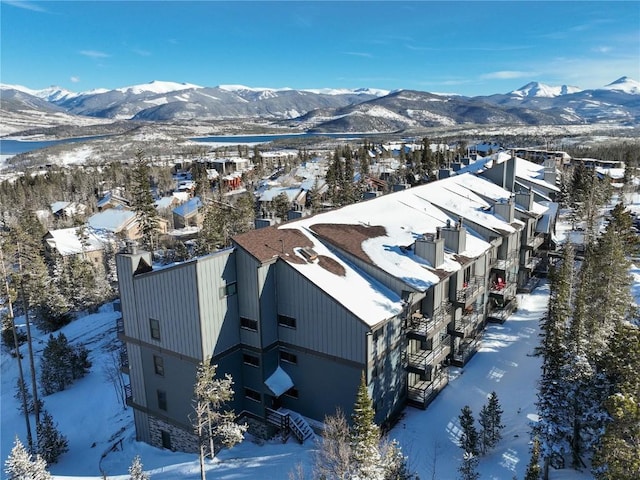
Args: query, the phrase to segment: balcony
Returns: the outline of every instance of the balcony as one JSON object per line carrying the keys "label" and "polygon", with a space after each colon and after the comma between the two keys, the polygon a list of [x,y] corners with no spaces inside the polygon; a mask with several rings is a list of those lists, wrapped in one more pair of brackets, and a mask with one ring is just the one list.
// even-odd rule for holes
{"label": "balcony", "polygon": [[457,348],[452,357],[453,358],[452,363],[453,365],[461,367],[465,365],[469,360],[477,351],[480,345],[482,337],[482,334],[478,334],[475,338],[471,338],[463,341]]}
{"label": "balcony", "polygon": [[509,316],[516,310],[517,306],[517,301],[514,299],[513,299],[502,306],[495,307],[488,313],[487,318],[488,322],[504,323]]}
{"label": "balcony", "polygon": [[483,276],[472,276],[468,281],[464,283],[462,288],[456,291],[456,303],[461,306],[463,305],[466,307],[470,305],[478,296],[484,289],[484,281],[485,281]]}
{"label": "balcony", "polygon": [[534,257],[529,257],[525,263],[523,265],[524,268],[533,272],[540,263],[542,259],[538,257],[532,256]]}
{"label": "balcony", "polygon": [[415,384],[408,387],[408,402],[414,406],[425,409],[427,406],[448,383],[448,373],[447,369],[442,369],[434,379],[427,381],[420,381]]}
{"label": "balcony", "polygon": [[516,262],[518,254],[517,252],[510,252],[505,259],[496,258],[492,260],[490,265],[493,270],[500,271],[506,271],[510,268],[514,266]]}
{"label": "balcony", "polygon": [[419,313],[414,313],[409,320],[408,325],[408,337],[414,339],[423,341],[433,337],[435,333],[441,330],[449,323],[451,316],[451,305],[447,302],[436,309],[431,316],[424,316]]}
{"label": "balcony", "polygon": [[126,384],[124,388],[125,390],[125,397],[126,403],[128,406],[132,406],[133,402],[132,390],[130,384]]}
{"label": "balcony", "polygon": [[438,364],[448,356],[451,351],[451,338],[449,335],[445,335],[437,346],[430,350],[423,350],[413,353],[406,353],[406,365],[407,370],[422,374],[430,372],[434,365]]}
{"label": "balcony", "polygon": [[124,323],[124,321],[122,317],[121,317],[116,320],[116,330],[118,338],[122,340],[122,338],[125,334]]}
{"label": "balcony", "polygon": [[128,354],[127,350],[125,346],[122,346],[119,351],[119,361],[120,369],[122,373],[129,374],[129,363]]}
{"label": "balcony", "polygon": [[506,282],[500,278],[496,281],[491,283],[489,289],[489,293],[491,297],[495,298],[504,302],[510,299],[515,297],[517,289],[517,285],[515,281]]}
{"label": "balcony", "polygon": [[466,338],[470,336],[476,328],[479,323],[484,319],[483,312],[484,314],[484,308],[477,309],[472,307],[470,310],[466,311],[462,314],[461,318],[454,321],[452,335],[462,338]]}
{"label": "balcony", "polygon": [[532,250],[536,250],[540,248],[544,242],[544,237],[541,235],[535,235],[526,242],[525,247]]}

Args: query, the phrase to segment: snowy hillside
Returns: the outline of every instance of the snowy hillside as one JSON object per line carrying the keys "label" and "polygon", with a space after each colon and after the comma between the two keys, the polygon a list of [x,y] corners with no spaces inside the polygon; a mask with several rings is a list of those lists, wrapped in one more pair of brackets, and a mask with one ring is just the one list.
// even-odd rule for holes
{"label": "snowy hillside", "polygon": [[154,80],[149,83],[119,88],[115,90],[119,92],[135,94],[136,95],[144,93],[150,93],[161,94],[173,92],[190,89],[198,89],[203,87],[194,84],[163,81]]}

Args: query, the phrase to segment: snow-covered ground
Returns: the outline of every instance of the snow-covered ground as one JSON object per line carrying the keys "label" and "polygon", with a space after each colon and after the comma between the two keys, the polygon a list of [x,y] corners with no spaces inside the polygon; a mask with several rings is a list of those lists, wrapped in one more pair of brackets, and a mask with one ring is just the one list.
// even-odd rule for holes
{"label": "snow-covered ground", "polygon": [[[538,322],[546,309],[549,285],[543,283],[531,294],[519,295],[519,309],[503,325],[490,325],[486,330],[480,350],[463,369],[451,369],[449,384],[425,411],[409,408],[388,435],[399,441],[413,468],[422,479],[455,480],[462,450],[455,444],[459,433],[458,415],[463,406],[469,405],[476,417],[491,391],[496,392],[503,408],[504,438],[493,451],[480,459],[479,470],[483,480],[523,478],[529,459],[529,435],[531,423],[536,420],[535,407],[536,385],[539,375],[540,359],[531,355],[539,340]],[[105,379],[104,366],[109,363],[116,344],[116,319],[119,315],[109,303],[97,313],[81,317],[62,329],[71,342],[81,341],[91,350],[92,372],[66,390],[44,398],[45,406],[69,441],[70,451],[49,468],[57,480],[101,480],[103,471],[111,479],[128,479],[127,470],[134,456],[140,455],[145,468],[155,480],[200,479],[198,456],[158,449],[136,441],[131,410],[122,408],[112,385]],[[292,439],[284,444],[277,440],[265,442],[250,438],[230,450],[223,450],[214,461],[207,461],[208,479],[286,479],[297,463],[310,473],[315,445],[311,441],[301,446]],[[26,445],[25,423],[17,408],[18,403],[14,396],[18,369],[16,360],[3,347],[0,359],[1,383],[1,433],[0,456],[4,464],[17,434]],[[567,469],[550,473],[553,480],[584,480],[592,478],[589,473]],[[35,333],[36,357],[40,356],[49,335]],[[640,267],[631,270],[635,282],[634,295],[640,297]],[[23,345],[23,367],[28,373],[27,352]],[[566,233],[567,224],[559,224],[561,237]]]}

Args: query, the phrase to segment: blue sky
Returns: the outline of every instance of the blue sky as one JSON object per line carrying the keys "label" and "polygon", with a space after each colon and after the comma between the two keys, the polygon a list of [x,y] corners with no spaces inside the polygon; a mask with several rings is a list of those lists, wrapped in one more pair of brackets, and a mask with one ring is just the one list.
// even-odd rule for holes
{"label": "blue sky", "polygon": [[569,84],[584,88],[597,88],[625,75],[640,81],[640,2],[536,2],[532,1],[468,2],[351,2],[339,1],[311,2],[213,2],[91,1],[45,2],[0,0],[0,82],[37,89],[57,85],[75,91],[128,86],[157,80],[193,83],[204,86],[240,84],[256,87],[409,89],[479,95],[511,91],[533,80],[553,85]]}

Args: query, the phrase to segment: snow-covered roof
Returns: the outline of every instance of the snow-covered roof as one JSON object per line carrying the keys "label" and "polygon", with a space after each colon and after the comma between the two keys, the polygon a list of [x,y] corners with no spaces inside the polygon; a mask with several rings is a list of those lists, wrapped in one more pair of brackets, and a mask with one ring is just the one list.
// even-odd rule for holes
{"label": "snow-covered roof", "polygon": [[560,189],[555,185],[545,181],[544,176],[545,167],[541,165],[516,157],[516,162],[515,167],[516,177],[527,182],[529,182],[548,191],[560,192]]}
{"label": "snow-covered roof", "polygon": [[62,210],[67,207],[70,203],[71,202],[62,201],[53,202],[50,206],[52,213],[56,213]]}
{"label": "snow-covered roof", "polygon": [[117,233],[123,229],[126,225],[134,220],[135,216],[135,212],[119,208],[112,208],[97,213],[88,218],[88,223],[90,227],[96,230],[105,230],[110,232]]}
{"label": "snow-covered roof", "polygon": [[159,199],[154,202],[157,210],[158,209],[159,210],[166,209],[172,206],[176,200],[176,198],[172,196],[166,196],[168,197],[163,197]]}
{"label": "snow-covered roof", "polygon": [[293,380],[289,376],[279,365],[272,374],[266,379],[264,383],[275,396],[279,397],[294,386]]}
{"label": "snow-covered roof", "polygon": [[189,200],[190,196],[191,195],[187,192],[173,192],[172,195],[175,198],[181,203],[183,203]]}
{"label": "snow-covered roof", "polygon": [[607,168],[595,166],[595,172],[601,176],[608,176],[612,179],[620,180],[624,178],[624,174],[625,168]]}
{"label": "snow-covered roof", "polygon": [[89,229],[85,229],[85,244],[84,247],[78,235],[79,228],[73,227],[64,229],[50,230],[45,239],[50,248],[55,249],[63,256],[79,254],[85,252],[102,250],[105,247],[103,241],[93,232]]}
{"label": "snow-covered roof", "polygon": [[554,202],[541,202],[542,206],[547,209],[542,216],[538,221],[536,225],[536,232],[548,234],[552,234],[553,220],[556,218],[559,207],[559,204]]}
{"label": "snow-covered roof", "polygon": [[274,198],[283,193],[287,195],[289,202],[294,202],[300,193],[302,188],[298,187],[276,187],[274,188],[270,188],[262,193],[258,199],[262,202],[268,202],[273,201]]}
{"label": "snow-covered roof", "polygon": [[193,197],[186,202],[174,208],[172,212],[177,215],[184,217],[196,213],[203,205],[199,197]]}

